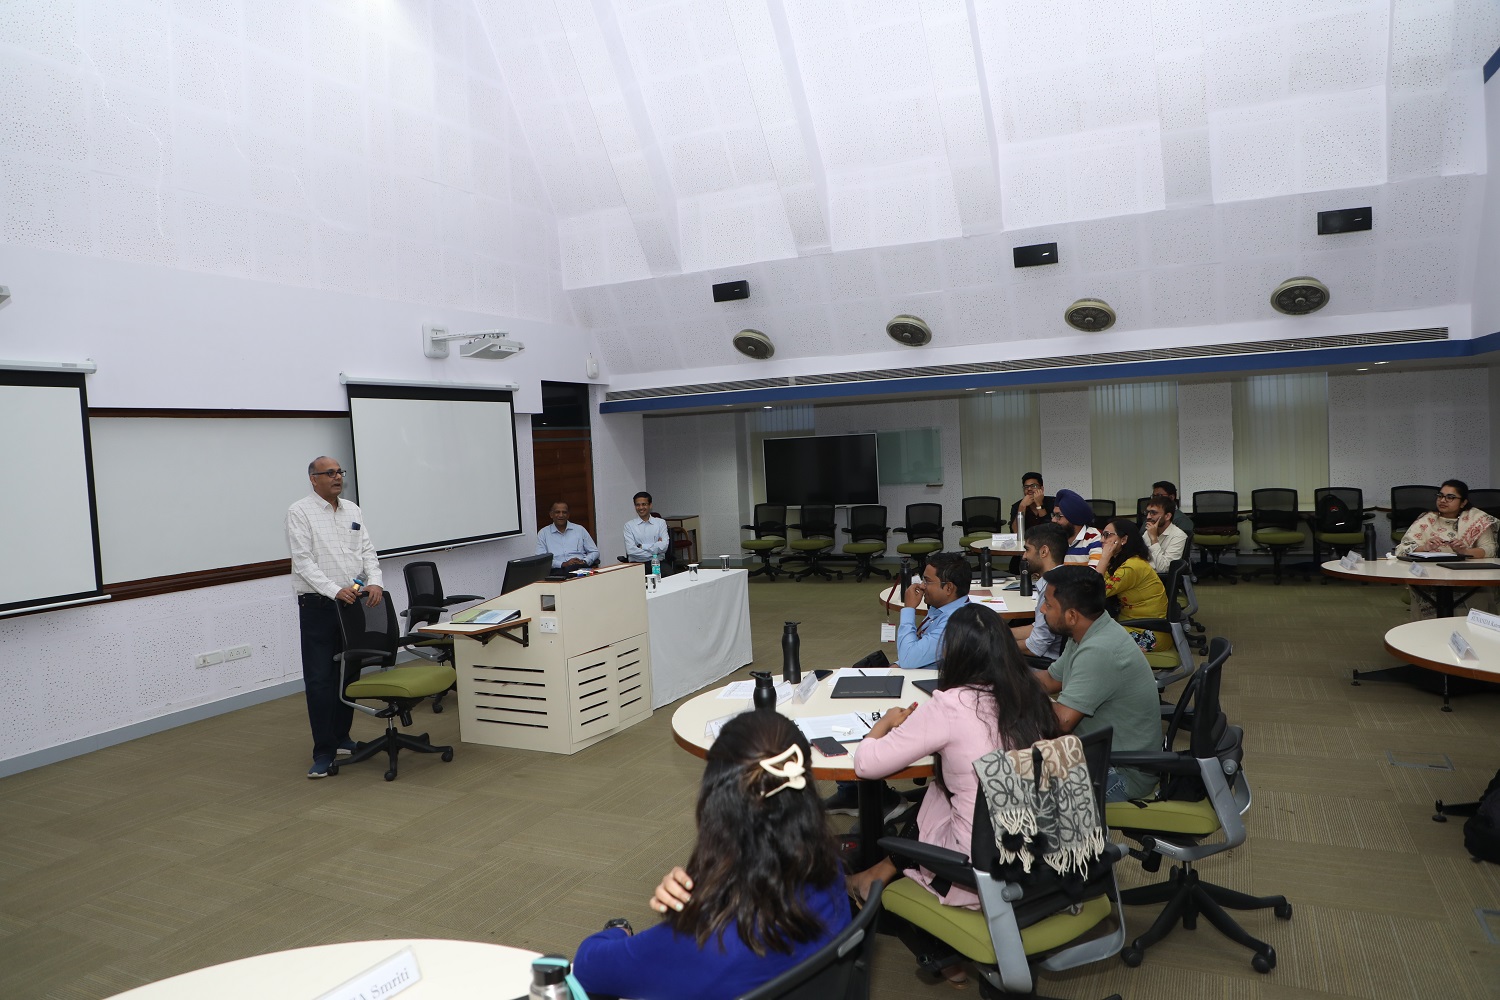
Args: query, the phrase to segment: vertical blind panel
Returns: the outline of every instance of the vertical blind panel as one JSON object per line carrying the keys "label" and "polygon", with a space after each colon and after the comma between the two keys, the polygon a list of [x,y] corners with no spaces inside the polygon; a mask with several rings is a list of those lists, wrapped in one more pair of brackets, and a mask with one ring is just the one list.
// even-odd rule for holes
{"label": "vertical blind panel", "polygon": [[1179,482],[1179,439],[1177,413],[1177,385],[1174,381],[1143,383],[1097,385],[1090,387],[1090,422],[1091,466],[1094,498],[1114,500],[1121,515],[1133,516],[1138,498],[1150,496],[1152,483],[1164,479]]}
{"label": "vertical blind panel", "polygon": [[1039,471],[1041,467],[1041,434],[1038,395],[1027,390],[998,390],[992,393],[967,394],[960,402],[960,438],[962,490],[965,496],[999,496],[1008,503],[1020,499],[1022,476],[1029,471]]}
{"label": "vertical blind panel", "polygon": [[1234,476],[1242,507],[1249,507],[1252,490],[1259,488],[1289,488],[1297,490],[1299,503],[1305,508],[1311,506],[1314,490],[1329,485],[1327,375],[1323,373],[1254,376],[1237,381],[1232,386]]}
{"label": "vertical blind panel", "polygon": [[0,478],[6,485],[0,492],[0,610],[16,610],[100,593],[100,584],[81,385],[13,384],[26,381],[41,382],[46,378],[26,379],[24,372],[0,377]]}

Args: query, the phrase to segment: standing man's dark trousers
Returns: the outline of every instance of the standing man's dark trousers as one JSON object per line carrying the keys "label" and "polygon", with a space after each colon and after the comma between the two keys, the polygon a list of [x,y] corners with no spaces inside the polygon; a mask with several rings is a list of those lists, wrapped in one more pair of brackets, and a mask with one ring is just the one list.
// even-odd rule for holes
{"label": "standing man's dark trousers", "polygon": [[314,745],[313,757],[332,760],[339,747],[349,739],[353,709],[341,701],[339,697],[345,685],[356,677],[358,672],[351,670],[348,677],[334,656],[343,651],[343,640],[336,601],[316,594],[298,595],[302,661],[307,708]]}

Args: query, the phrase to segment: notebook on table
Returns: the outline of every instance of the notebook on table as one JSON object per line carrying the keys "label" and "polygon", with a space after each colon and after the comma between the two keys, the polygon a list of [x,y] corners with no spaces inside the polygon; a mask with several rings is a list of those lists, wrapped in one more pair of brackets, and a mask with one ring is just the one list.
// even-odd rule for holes
{"label": "notebook on table", "polygon": [[917,679],[912,682],[914,687],[930,696],[935,694],[939,682],[937,678],[928,678],[924,679]]}
{"label": "notebook on table", "polygon": [[1431,563],[1463,561],[1466,557],[1462,555],[1450,552],[1413,552],[1396,557],[1401,561]]}
{"label": "notebook on table", "polygon": [[900,698],[904,679],[902,676],[881,675],[879,676],[846,676],[836,682],[830,694],[830,698]]}

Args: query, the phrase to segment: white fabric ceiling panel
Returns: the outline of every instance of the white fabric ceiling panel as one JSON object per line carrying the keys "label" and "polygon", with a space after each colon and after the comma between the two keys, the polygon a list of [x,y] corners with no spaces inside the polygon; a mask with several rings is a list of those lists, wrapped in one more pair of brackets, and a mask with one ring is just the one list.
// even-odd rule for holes
{"label": "white fabric ceiling panel", "polygon": [[1211,264],[1195,264],[1183,266],[1158,267],[1146,274],[1146,295],[1151,307],[1149,316],[1142,317],[1152,326],[1167,327],[1210,324],[1215,320],[1218,310],[1218,268]]}
{"label": "white fabric ceiling panel", "polygon": [[972,345],[992,343],[1011,339],[1009,327],[1009,297],[1006,289],[996,284],[958,289],[949,293],[947,297],[949,327],[934,332],[942,344]]}
{"label": "white fabric ceiling panel", "polygon": [[1383,245],[1380,252],[1379,281],[1376,293],[1376,307],[1380,309],[1410,309],[1453,302],[1457,295],[1460,274],[1472,273],[1472,260],[1462,260],[1456,247],[1446,242]]}
{"label": "white fabric ceiling panel", "polygon": [[956,288],[991,285],[1007,278],[1012,265],[1010,241],[992,236],[980,236],[942,241],[942,247],[947,288]]}
{"label": "white fabric ceiling panel", "polygon": [[1175,207],[1208,203],[1213,200],[1209,129],[1205,126],[1200,128],[1181,129],[1162,133],[1163,197],[1166,205]]}

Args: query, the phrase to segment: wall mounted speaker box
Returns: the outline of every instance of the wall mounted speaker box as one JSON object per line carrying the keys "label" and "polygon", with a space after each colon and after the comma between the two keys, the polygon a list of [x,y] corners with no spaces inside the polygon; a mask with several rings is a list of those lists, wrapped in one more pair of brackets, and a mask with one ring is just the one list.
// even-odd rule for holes
{"label": "wall mounted speaker box", "polygon": [[1014,247],[1013,252],[1014,266],[1018,268],[1054,264],[1059,263],[1056,242],[1026,246]]}
{"label": "wall mounted speaker box", "polygon": [[720,302],[744,299],[749,298],[749,288],[747,280],[731,281],[712,285],[713,298],[714,302]]}
{"label": "wall mounted speaker box", "polygon": [[1317,216],[1317,231],[1319,235],[1327,235],[1372,230],[1372,208],[1367,207],[1319,212]]}

